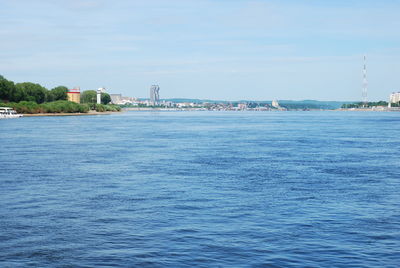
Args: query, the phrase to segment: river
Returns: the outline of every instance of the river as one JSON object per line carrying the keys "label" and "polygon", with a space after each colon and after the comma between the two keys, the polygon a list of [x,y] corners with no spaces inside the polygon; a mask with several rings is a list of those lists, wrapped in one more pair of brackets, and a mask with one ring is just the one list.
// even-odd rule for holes
{"label": "river", "polygon": [[40,117],[0,120],[0,267],[347,267],[398,267],[400,259],[400,117],[397,113],[349,112],[163,112],[143,111],[94,116]]}

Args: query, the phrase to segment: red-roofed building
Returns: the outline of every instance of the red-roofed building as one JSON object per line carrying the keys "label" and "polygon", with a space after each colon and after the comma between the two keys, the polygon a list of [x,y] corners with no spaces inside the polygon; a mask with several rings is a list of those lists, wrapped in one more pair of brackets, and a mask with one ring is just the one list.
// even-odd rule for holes
{"label": "red-roofed building", "polygon": [[74,102],[76,103],[80,103],[80,88],[78,87],[74,87],[76,88],[70,89],[68,90],[67,95],[68,101]]}

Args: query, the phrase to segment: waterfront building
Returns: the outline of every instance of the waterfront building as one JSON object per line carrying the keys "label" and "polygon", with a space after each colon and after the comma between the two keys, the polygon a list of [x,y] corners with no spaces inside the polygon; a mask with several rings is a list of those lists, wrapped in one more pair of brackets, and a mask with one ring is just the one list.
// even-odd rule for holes
{"label": "waterfront building", "polygon": [[400,101],[400,92],[394,92],[390,95],[389,102],[390,103],[399,103]]}
{"label": "waterfront building", "polygon": [[165,99],[162,103],[163,106],[168,107],[173,107],[174,103],[170,101],[165,101]]}
{"label": "waterfront building", "polygon": [[72,102],[79,103],[80,103],[80,88],[78,87],[74,87],[76,88],[70,89],[67,91],[67,100]]}
{"label": "waterfront building", "polygon": [[273,100],[271,106],[272,104],[272,107],[279,110],[280,111],[286,111],[287,109],[287,108],[280,106],[279,102],[277,100]]}
{"label": "waterfront building", "polygon": [[105,88],[99,88],[97,91],[97,104],[101,104],[101,94],[106,92]]}
{"label": "waterfront building", "polygon": [[160,88],[158,85],[152,85],[150,89],[150,105],[158,105],[160,100],[159,96],[159,92]]}
{"label": "waterfront building", "polygon": [[122,97],[121,102],[121,104],[131,104],[136,103],[139,101],[136,98],[132,97]]}
{"label": "waterfront building", "polygon": [[136,99],[138,98],[122,96],[122,94],[110,94],[111,99],[111,103],[113,104],[122,105],[139,105],[140,102]]}
{"label": "waterfront building", "polygon": [[281,108],[277,100],[273,100],[272,103],[272,107],[277,108],[277,109]]}
{"label": "waterfront building", "polygon": [[248,108],[247,103],[239,103],[238,105],[238,109],[241,110],[246,110]]}
{"label": "waterfront building", "polygon": [[185,102],[181,102],[183,103],[179,103],[175,104],[178,106],[176,107],[183,108],[195,107],[196,105],[195,103]]}
{"label": "waterfront building", "polygon": [[119,104],[121,102],[122,98],[122,94],[110,94],[111,102],[114,104]]}

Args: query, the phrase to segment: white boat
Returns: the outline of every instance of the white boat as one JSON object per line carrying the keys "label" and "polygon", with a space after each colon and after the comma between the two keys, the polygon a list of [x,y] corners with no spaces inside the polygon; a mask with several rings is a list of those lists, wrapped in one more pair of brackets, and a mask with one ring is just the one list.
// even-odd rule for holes
{"label": "white boat", "polygon": [[0,107],[0,119],[9,118],[18,118],[23,116],[22,114],[18,114],[16,111],[9,107]]}

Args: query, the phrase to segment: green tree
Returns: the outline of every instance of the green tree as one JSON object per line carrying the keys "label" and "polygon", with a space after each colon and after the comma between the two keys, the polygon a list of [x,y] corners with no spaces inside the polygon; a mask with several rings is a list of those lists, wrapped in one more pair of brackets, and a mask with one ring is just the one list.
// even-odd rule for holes
{"label": "green tree", "polygon": [[55,101],[62,100],[67,100],[67,96],[68,88],[64,86],[58,86],[50,90],[53,97],[54,102]]}
{"label": "green tree", "polygon": [[400,102],[396,102],[398,103],[391,103],[391,107],[400,107]]}
{"label": "green tree", "polygon": [[101,103],[104,104],[109,104],[111,102],[111,98],[109,94],[107,93],[101,93]]}
{"label": "green tree", "polygon": [[96,103],[97,99],[97,94],[95,90],[85,90],[87,91],[83,91],[81,95],[81,103]]}
{"label": "green tree", "polygon": [[11,92],[10,101],[16,102],[25,101],[27,98],[27,94],[23,88],[20,88],[15,86],[15,90]]}
{"label": "green tree", "polygon": [[362,108],[366,107],[383,106],[388,106],[388,102],[384,101],[380,101],[376,102],[368,102],[366,106],[363,102],[352,103],[348,104],[343,104],[341,108]]}
{"label": "green tree", "polygon": [[52,102],[56,99],[54,99],[54,95],[52,91],[47,91],[46,94],[45,98],[46,102]]}
{"label": "green tree", "polygon": [[0,100],[11,101],[13,101],[12,96],[15,92],[16,88],[15,87],[14,82],[10,81],[6,79],[2,76],[0,74]]}
{"label": "green tree", "polygon": [[46,99],[46,95],[48,91],[47,89],[38,84],[33,83],[29,82],[26,82],[22,83],[17,83],[16,86],[19,90],[23,91],[27,94],[26,100],[30,101],[34,101],[37,103],[43,103]]}

